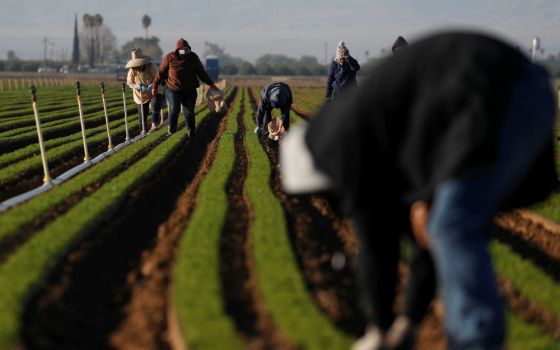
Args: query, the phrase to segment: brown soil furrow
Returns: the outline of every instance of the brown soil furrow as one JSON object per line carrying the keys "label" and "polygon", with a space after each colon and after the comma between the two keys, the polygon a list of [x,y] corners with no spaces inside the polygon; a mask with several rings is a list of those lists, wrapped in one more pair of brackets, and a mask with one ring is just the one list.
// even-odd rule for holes
{"label": "brown soil furrow", "polygon": [[560,282],[560,240],[556,234],[549,231],[541,224],[523,217],[514,211],[512,212],[498,215],[496,219],[496,224],[492,232],[492,236],[502,242],[510,246],[516,253],[529,260],[556,281]]}
{"label": "brown soil furrow", "polygon": [[196,205],[197,193],[200,185],[213,163],[217,150],[220,138],[224,131],[227,120],[227,115],[218,126],[217,135],[209,145],[201,165],[193,179],[188,184],[177,200],[174,210],[165,222],[159,225],[157,232],[157,238],[154,246],[142,252],[140,266],[127,274],[127,284],[131,291],[131,299],[126,308],[126,315],[123,321],[110,337],[110,343],[116,349],[177,349],[185,343],[178,326],[175,332],[171,332],[172,322],[177,322],[176,316],[170,315],[173,308],[171,300],[172,270],[174,263],[179,240]]}
{"label": "brown soil furrow", "polygon": [[292,105],[291,109],[299,116],[306,121],[309,121],[312,117],[312,115],[306,112],[301,109],[296,105]]}
{"label": "brown soil furrow", "polygon": [[249,349],[295,349],[296,347],[287,340],[273,322],[262,297],[258,291],[255,263],[252,254],[251,235],[249,229],[253,216],[249,200],[244,186],[248,169],[248,157],[244,142],[246,130],[244,123],[245,111],[243,107],[237,117],[238,129],[234,137],[236,155],[233,170],[226,185],[228,200],[228,210],[220,244],[220,271],[227,313],[232,317],[238,330],[246,340]]}
{"label": "brown soil furrow", "polygon": [[[41,186],[43,183],[44,172],[42,166],[37,168],[25,171],[19,175],[16,179],[6,182],[1,186],[0,193],[0,202],[25,192]],[[49,173],[53,179],[70,169],[83,163],[84,155],[83,147],[68,153],[61,157],[53,161],[49,161]],[[104,152],[108,150],[108,141],[104,140],[93,143],[88,143],[88,151],[92,159]],[[124,142],[125,136],[124,132],[112,135],[112,141],[114,145]],[[47,151],[47,159],[48,157],[48,149]]]}
{"label": "brown soil furrow", "polygon": [[546,254],[551,258],[560,262],[560,226],[555,223],[527,210],[517,210],[502,214],[497,217],[496,221],[499,226],[508,230],[513,234],[520,237]]}
{"label": "brown soil furrow", "polygon": [[[100,221],[82,236],[82,240],[70,247],[68,253],[61,257],[51,270],[45,280],[31,296],[24,313],[24,328],[22,336],[27,348],[40,349],[112,349],[111,335],[127,318],[129,308],[125,308],[135,290],[144,287],[148,278],[146,263],[140,266],[146,251],[151,251],[158,239],[158,227],[169,218],[175,207],[175,202],[182,191],[196,176],[203,163],[208,147],[216,137],[218,128],[223,119],[223,115],[211,114],[203,120],[197,128],[197,139],[193,142],[185,143],[169,161],[147,181],[140,185],[129,194],[117,211],[111,217]],[[148,339],[157,346],[150,348],[165,349],[170,347],[159,329],[155,338]],[[140,330],[128,339],[134,341],[150,338]],[[165,319],[166,311],[159,308],[152,316]],[[149,299],[144,304],[158,305],[158,301]]]}
{"label": "brown soil furrow", "polygon": [[127,160],[121,164],[109,174],[103,177],[98,179],[93,183],[88,186],[83,188],[60,204],[45,211],[31,223],[21,228],[18,233],[10,236],[0,241],[0,264],[6,260],[14,251],[32,237],[36,233],[45,227],[49,223],[54,220],[59,216],[62,215],[78,202],[90,194],[94,192],[104,184],[112,179],[142,158],[147,154],[164,139],[163,135],[157,142],[144,149],[134,157]]}
{"label": "brown soil furrow", "polygon": [[[349,263],[347,263],[335,270],[332,265],[333,256],[344,256],[345,247],[329,218],[321,214],[321,211],[314,207],[311,196],[288,196],[282,191],[278,166],[278,143],[264,138],[260,140],[270,160],[272,169],[271,187],[281,202],[286,215],[291,244],[308,289],[319,308],[329,316],[339,328],[350,334],[359,335],[364,330],[364,321],[357,309],[355,288]],[[251,92],[250,96],[252,101],[253,109],[255,109],[256,103],[255,97]]]}
{"label": "brown soil furrow", "polygon": [[554,314],[554,313],[542,306],[537,304],[525,296],[517,289],[515,287],[511,281],[500,277],[498,281],[500,290],[504,296],[509,307],[514,311],[517,316],[526,322],[537,326],[543,333],[547,334],[557,341],[560,341],[560,321]]}

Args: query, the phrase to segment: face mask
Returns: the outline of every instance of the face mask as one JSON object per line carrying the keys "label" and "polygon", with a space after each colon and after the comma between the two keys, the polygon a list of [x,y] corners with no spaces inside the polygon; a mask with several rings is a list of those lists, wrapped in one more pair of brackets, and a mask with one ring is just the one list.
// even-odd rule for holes
{"label": "face mask", "polygon": [[183,55],[182,56],[186,54],[186,50],[182,49],[178,50],[179,55]]}

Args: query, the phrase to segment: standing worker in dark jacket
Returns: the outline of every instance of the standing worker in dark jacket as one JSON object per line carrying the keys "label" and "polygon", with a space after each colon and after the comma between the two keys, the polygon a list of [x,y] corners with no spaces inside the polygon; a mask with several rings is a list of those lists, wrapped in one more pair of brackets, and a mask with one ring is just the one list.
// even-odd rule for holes
{"label": "standing worker in dark jacket", "polygon": [[291,89],[287,84],[280,82],[274,82],[264,87],[261,91],[261,96],[256,115],[256,122],[257,126],[254,133],[258,134],[261,131],[266,134],[267,126],[271,119],[272,109],[276,108],[280,109],[283,127],[287,131],[289,130],[290,122],[290,111],[293,101]]}
{"label": "standing worker in dark jacket", "polygon": [[328,77],[326,87],[326,92],[325,97],[329,99],[333,98],[339,93],[346,88],[357,85],[356,77],[356,73],[361,68],[356,59],[351,56],[348,49],[343,41],[340,41],[337,46],[335,59],[331,63],[328,73]]}
{"label": "standing worker in dark jacket", "polygon": [[502,349],[505,336],[504,312],[488,247],[489,232],[495,215],[500,211],[531,204],[541,200],[559,185],[555,171],[553,135],[555,106],[548,74],[513,47],[483,34],[452,32],[433,35],[417,42],[381,63],[363,85],[348,94],[344,99],[325,106],[310,123],[307,130],[294,130],[282,142],[280,155],[283,184],[290,193],[317,190],[330,186],[339,194],[356,225],[359,239],[357,278],[362,292],[362,309],[368,322],[367,334],[355,344],[355,350],[387,348],[394,324],[393,307],[400,249],[398,235],[389,233],[411,222],[419,243],[429,248],[433,257],[445,308],[445,324],[449,349]]}
{"label": "standing worker in dark jacket", "polygon": [[175,50],[165,55],[160,65],[159,72],[152,86],[154,95],[158,85],[165,81],[168,88],[166,92],[166,96],[169,104],[168,129],[169,134],[176,132],[179,112],[182,104],[186,120],[188,136],[192,139],[195,137],[195,107],[197,96],[196,88],[200,86],[199,79],[214,89],[219,90],[214,83],[209,77],[196,53],[192,52],[188,43],[185,39],[181,38],[177,40]]}

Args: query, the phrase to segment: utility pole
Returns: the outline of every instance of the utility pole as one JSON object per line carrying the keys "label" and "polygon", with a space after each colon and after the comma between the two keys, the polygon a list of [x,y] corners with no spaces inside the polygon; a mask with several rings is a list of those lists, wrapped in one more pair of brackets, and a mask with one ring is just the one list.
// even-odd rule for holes
{"label": "utility pole", "polygon": [[44,47],[44,64],[46,67],[47,57],[47,51],[48,41],[47,37],[44,37],[42,41],[43,41]]}

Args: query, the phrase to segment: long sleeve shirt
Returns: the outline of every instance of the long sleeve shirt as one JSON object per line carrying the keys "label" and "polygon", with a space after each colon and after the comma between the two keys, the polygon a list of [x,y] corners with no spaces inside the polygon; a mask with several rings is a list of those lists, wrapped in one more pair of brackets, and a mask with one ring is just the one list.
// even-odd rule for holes
{"label": "long sleeve shirt", "polygon": [[194,52],[190,52],[183,57],[179,56],[176,50],[165,55],[160,65],[159,71],[155,83],[159,86],[163,81],[167,81],[167,87],[173,91],[185,91],[195,89],[200,86],[199,79],[209,85],[214,83],[210,78],[204,68],[202,63],[199,58]]}
{"label": "long sleeve shirt", "polygon": [[[152,62],[147,64],[144,71],[140,71],[130,68],[127,75],[127,85],[132,88],[133,92],[133,97],[136,104],[146,103],[151,100],[151,91],[142,92],[136,89],[136,85],[141,84],[147,87],[153,83],[158,73],[158,69],[156,65]],[[161,86],[155,93],[161,93],[162,89]]]}
{"label": "long sleeve shirt", "polygon": [[289,112],[293,101],[292,94],[291,90],[287,84],[279,82],[275,82],[268,85],[264,87],[261,91],[261,96],[257,111],[256,120],[257,126],[263,128],[267,126],[262,125],[264,117],[266,113],[270,113],[273,108],[271,101],[271,93],[273,89],[278,89],[278,93],[276,107],[280,109],[282,115],[286,115],[289,116]]}
{"label": "long sleeve shirt", "polygon": [[344,62],[345,63],[341,64],[334,60],[331,63],[328,73],[328,77],[326,85],[326,91],[325,96],[328,98],[332,97],[333,91],[336,93],[343,89],[347,87],[356,85],[356,73],[360,70],[360,66],[357,61],[353,57],[349,56]]}

